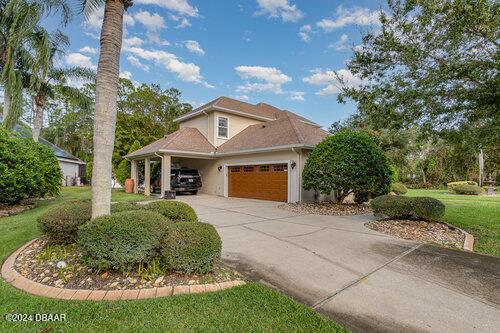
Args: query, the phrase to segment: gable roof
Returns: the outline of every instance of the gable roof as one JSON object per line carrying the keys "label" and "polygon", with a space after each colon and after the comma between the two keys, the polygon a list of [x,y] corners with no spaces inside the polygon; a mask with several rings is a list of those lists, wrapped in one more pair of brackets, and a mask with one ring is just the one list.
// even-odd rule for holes
{"label": "gable roof", "polygon": [[125,158],[132,158],[146,155],[150,155],[159,152],[170,152],[168,151],[193,153],[204,154],[213,154],[215,148],[199,130],[195,128],[182,128],[177,131],[168,135],[166,135],[162,138],[140,149],[125,156]]}
{"label": "gable roof", "polygon": [[301,116],[286,110],[282,110],[271,105],[264,103],[252,104],[241,101],[223,96],[218,98],[201,106],[186,114],[174,119],[174,121],[179,122],[192,118],[209,111],[219,110],[231,113],[240,114],[265,121],[270,121],[278,119],[284,115],[289,114],[311,124],[319,127],[319,125]]}
{"label": "gable roof", "polygon": [[249,126],[226,142],[217,148],[217,154],[228,154],[248,151],[261,150],[268,150],[274,148],[286,147],[290,146],[295,147],[306,147],[311,148],[323,140],[329,133],[316,126],[302,120],[292,113],[287,113],[280,116],[277,120]]}

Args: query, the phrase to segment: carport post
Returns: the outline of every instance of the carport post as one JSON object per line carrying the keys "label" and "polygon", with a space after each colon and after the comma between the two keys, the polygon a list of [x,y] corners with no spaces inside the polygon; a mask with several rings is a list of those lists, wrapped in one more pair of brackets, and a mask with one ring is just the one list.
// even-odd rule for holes
{"label": "carport post", "polygon": [[171,189],[170,179],[171,171],[171,156],[167,155],[163,155],[162,157],[161,164],[161,197],[164,197],[166,191],[172,190]]}
{"label": "carport post", "polygon": [[131,179],[135,180],[134,181],[134,186],[133,191],[134,193],[138,193],[138,173],[137,162],[136,160],[132,160],[131,163]]}
{"label": "carport post", "polygon": [[151,176],[150,169],[150,158],[145,158],[145,175],[144,173],[145,180],[145,184],[144,195],[149,196],[150,196],[150,180]]}

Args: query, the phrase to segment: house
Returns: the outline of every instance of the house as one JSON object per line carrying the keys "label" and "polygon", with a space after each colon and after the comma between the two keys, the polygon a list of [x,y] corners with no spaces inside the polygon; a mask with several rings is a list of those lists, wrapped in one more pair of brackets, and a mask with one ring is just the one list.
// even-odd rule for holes
{"label": "house", "polygon": [[198,169],[202,178],[203,185],[201,193],[230,197],[237,197],[289,202],[308,202],[314,200],[314,193],[302,189],[302,172],[309,153],[329,133],[321,129],[320,125],[289,111],[279,109],[265,103],[251,104],[225,97],[220,97],[174,120],[179,124],[179,130],[125,156],[131,163],[131,176],[136,181],[134,192],[138,191],[138,163],[144,163],[144,191],[146,195],[150,195],[151,162],[161,163],[161,194],[170,189],[170,170],[172,165]]}

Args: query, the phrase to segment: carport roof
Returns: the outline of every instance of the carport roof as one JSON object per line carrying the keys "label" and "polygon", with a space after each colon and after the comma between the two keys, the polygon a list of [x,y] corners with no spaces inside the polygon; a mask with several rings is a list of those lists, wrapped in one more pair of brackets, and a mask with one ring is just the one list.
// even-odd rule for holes
{"label": "carport roof", "polygon": [[172,152],[202,154],[213,154],[215,148],[197,128],[182,128],[177,131],[168,135],[166,135],[162,138],[140,149],[125,156],[125,158],[133,158],[143,156],[151,155],[162,152]]}

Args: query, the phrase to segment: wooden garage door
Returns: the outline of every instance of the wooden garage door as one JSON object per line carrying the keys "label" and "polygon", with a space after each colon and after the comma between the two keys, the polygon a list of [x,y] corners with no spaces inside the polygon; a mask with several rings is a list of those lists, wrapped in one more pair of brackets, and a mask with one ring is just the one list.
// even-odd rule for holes
{"label": "wooden garage door", "polygon": [[288,190],[288,164],[271,164],[269,165],[256,165],[234,166],[230,166],[228,172],[229,176],[228,189],[228,196],[233,197],[250,198],[286,202]]}

